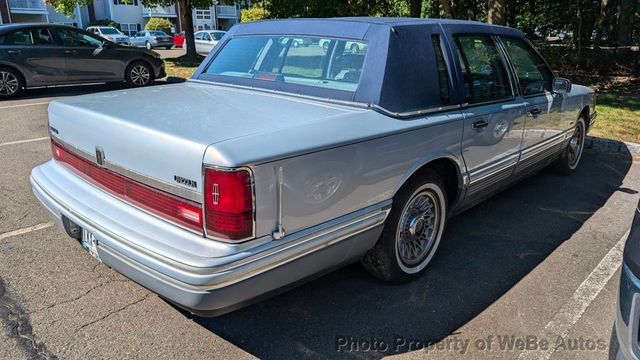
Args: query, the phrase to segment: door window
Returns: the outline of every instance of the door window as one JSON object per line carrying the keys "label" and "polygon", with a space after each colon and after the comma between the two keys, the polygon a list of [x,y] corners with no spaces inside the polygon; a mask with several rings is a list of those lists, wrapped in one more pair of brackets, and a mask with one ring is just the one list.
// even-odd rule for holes
{"label": "door window", "polygon": [[95,38],[89,35],[72,29],[61,28],[59,29],[55,29],[61,41],[64,46],[85,47],[89,47],[96,48],[102,46],[102,41]]}
{"label": "door window", "polygon": [[553,74],[542,58],[529,44],[522,40],[511,38],[502,38],[503,42],[515,69],[518,80],[520,91],[523,96],[528,96],[541,94],[552,89]]}
{"label": "door window", "polygon": [[438,69],[439,91],[442,105],[446,105],[450,103],[450,99],[449,76],[447,66],[445,61],[444,54],[442,49],[439,35],[432,35],[432,43],[434,48],[434,52],[436,60],[436,64]]}
{"label": "door window", "polygon": [[194,37],[195,39],[196,40],[203,40],[204,34],[205,33],[199,32],[201,33],[196,33]]}
{"label": "door window", "polygon": [[5,42],[5,44],[10,45],[52,45],[53,41],[50,33],[48,29],[44,28],[35,28],[29,29],[15,31],[7,35]]}
{"label": "door window", "polygon": [[466,100],[469,104],[473,104],[506,99],[513,97],[510,81],[506,67],[493,39],[489,36],[474,35],[470,36],[456,36],[455,40],[458,52],[458,59],[462,72],[466,94]]}

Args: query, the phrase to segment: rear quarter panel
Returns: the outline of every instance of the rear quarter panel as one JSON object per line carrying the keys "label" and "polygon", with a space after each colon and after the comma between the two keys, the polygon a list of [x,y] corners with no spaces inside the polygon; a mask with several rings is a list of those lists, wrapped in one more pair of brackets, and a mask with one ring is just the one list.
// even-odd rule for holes
{"label": "rear quarter panel", "polygon": [[[462,174],[464,166],[461,160],[460,149],[463,122],[459,112],[451,112],[410,120],[399,120],[371,111],[307,125],[303,128],[292,128],[255,137],[247,137],[217,144],[209,148],[205,157],[205,163],[218,165],[222,162],[250,165],[254,172],[256,188],[256,233],[259,237],[269,234],[276,228],[278,212],[277,175],[281,167],[283,175],[283,191],[282,198],[283,226],[288,234],[323,223],[364,208],[390,200],[406,180],[425,163],[438,158],[447,158],[456,163]],[[236,149],[244,149],[240,154]]]}

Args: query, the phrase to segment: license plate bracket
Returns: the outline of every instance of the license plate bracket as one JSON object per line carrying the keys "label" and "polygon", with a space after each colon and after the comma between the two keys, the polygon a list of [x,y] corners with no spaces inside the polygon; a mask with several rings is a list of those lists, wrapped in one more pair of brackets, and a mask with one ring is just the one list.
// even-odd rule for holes
{"label": "license plate bracket", "polygon": [[82,233],[81,243],[83,247],[87,250],[90,255],[99,261],[101,261],[98,254],[97,248],[98,244],[98,240],[93,233],[83,228]]}

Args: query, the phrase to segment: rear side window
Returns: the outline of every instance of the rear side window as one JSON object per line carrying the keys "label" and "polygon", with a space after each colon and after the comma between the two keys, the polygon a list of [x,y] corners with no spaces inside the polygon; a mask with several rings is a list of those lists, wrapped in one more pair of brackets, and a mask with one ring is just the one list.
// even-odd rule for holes
{"label": "rear side window", "polygon": [[356,91],[364,63],[367,47],[365,42],[346,40],[309,37],[255,36],[231,39],[223,48],[205,71],[206,74],[258,80],[352,92]]}
{"label": "rear side window", "polygon": [[441,102],[444,106],[450,103],[450,94],[449,79],[449,75],[443,52],[441,45],[440,38],[438,35],[433,35],[432,40],[438,72],[438,76]]}
{"label": "rear side window", "polygon": [[515,69],[518,80],[520,91],[523,96],[528,96],[540,94],[552,90],[553,74],[539,54],[526,42],[520,39],[506,38],[502,38],[503,42]]}
{"label": "rear side window", "polygon": [[507,70],[503,60],[500,55],[496,45],[492,38],[488,36],[474,35],[470,36],[456,36],[455,40],[458,50],[458,59],[462,72],[466,93],[466,101],[470,104],[474,104],[507,99],[513,96]]}
{"label": "rear side window", "polygon": [[18,30],[6,35],[5,44],[10,45],[52,45],[53,41],[50,33],[48,29],[44,28],[34,28],[28,29]]}

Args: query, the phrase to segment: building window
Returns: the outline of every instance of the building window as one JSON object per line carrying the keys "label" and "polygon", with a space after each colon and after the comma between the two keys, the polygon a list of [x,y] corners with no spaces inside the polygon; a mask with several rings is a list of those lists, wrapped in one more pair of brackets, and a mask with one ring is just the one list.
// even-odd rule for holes
{"label": "building window", "polygon": [[211,18],[211,10],[200,10],[196,9],[196,19],[199,20],[210,20]]}
{"label": "building window", "polygon": [[130,37],[135,35],[141,28],[140,24],[130,24],[122,23],[124,24],[120,24],[120,28],[123,33]]}

